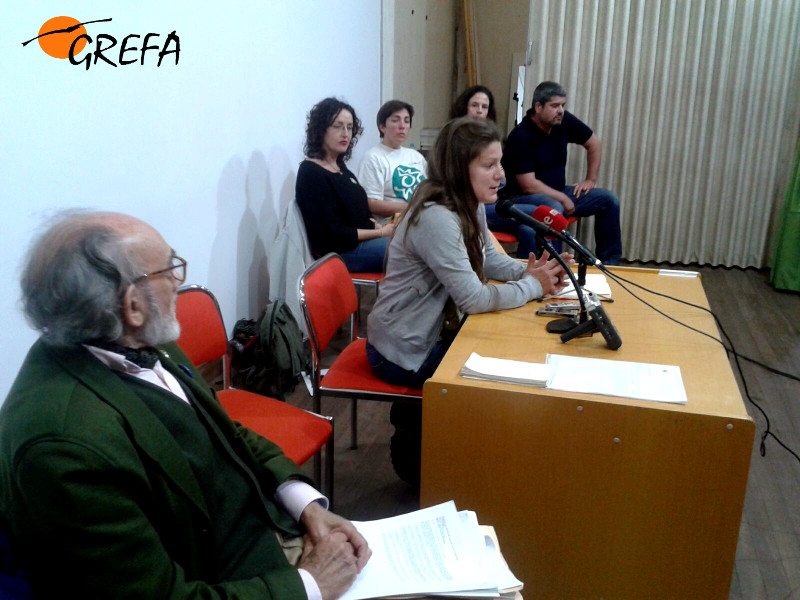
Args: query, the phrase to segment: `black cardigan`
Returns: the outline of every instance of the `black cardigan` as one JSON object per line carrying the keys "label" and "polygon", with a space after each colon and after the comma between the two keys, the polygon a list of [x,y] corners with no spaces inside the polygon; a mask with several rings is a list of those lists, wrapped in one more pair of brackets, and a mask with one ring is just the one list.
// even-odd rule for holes
{"label": "black cardigan", "polygon": [[309,160],[303,160],[298,170],[296,184],[296,200],[302,214],[310,246],[313,254],[318,257],[331,252],[339,253],[354,249],[358,244],[357,229],[373,229],[375,225],[370,216],[366,193],[353,174],[344,166],[341,173],[334,173]]}

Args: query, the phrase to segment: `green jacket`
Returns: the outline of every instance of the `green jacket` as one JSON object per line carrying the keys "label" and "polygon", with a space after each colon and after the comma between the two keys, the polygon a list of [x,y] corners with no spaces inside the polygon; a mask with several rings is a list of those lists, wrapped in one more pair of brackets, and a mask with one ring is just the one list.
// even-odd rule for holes
{"label": "green jacket", "polygon": [[[123,599],[245,598],[306,599],[305,591],[296,568],[287,566],[250,579],[220,583],[203,581],[203,565],[208,563],[210,518],[198,483],[181,449],[164,426],[125,383],[81,346],[59,350],[37,341],[31,349],[0,412],[0,514],[23,555],[37,598],[76,594],[83,598]],[[291,476],[309,481],[278,446],[229,419],[188,359],[174,343],[162,347],[162,365],[185,384],[218,422],[234,448],[254,472],[269,499],[278,485]],[[275,528],[297,535],[298,523],[275,505],[268,507]],[[183,372],[178,363],[194,369],[194,379]]]}

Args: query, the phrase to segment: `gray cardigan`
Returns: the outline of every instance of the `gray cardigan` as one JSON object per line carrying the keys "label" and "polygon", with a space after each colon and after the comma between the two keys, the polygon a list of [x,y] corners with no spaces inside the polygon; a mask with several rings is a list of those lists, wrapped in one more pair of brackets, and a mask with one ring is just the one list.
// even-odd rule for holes
{"label": "gray cardigan", "polygon": [[[457,215],[442,205],[428,202],[420,212],[419,222],[406,233],[408,219],[404,218],[396,229],[387,251],[386,276],[380,286],[380,292],[368,319],[367,339],[385,358],[407,370],[417,371],[439,338],[444,320],[444,307],[449,296],[463,313],[472,314],[514,308],[542,295],[541,285],[537,279],[525,273],[525,264],[496,251],[490,242],[484,248],[484,270],[487,278],[508,282],[500,285],[482,283],[471,267]],[[478,217],[485,239],[489,240],[484,205],[478,205]]]}

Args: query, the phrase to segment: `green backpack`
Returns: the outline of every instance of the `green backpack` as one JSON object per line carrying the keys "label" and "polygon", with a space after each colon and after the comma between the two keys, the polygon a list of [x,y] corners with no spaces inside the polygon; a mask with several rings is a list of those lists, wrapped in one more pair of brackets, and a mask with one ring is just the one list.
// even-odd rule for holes
{"label": "green backpack", "polygon": [[257,338],[253,346],[253,364],[245,376],[245,388],[261,394],[285,400],[286,395],[294,390],[303,370],[308,370],[310,363],[310,349],[287,303],[282,300],[276,300],[268,304],[256,323]]}

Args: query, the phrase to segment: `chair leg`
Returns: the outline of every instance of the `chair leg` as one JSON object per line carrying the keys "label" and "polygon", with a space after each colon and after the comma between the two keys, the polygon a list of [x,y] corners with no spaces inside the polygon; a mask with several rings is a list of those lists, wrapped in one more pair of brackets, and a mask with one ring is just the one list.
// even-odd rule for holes
{"label": "chair leg", "polygon": [[326,470],[325,478],[326,482],[326,495],[329,500],[329,508],[332,512],[334,509],[334,439],[334,420],[332,416],[330,419],[331,427],[331,434],[326,444],[325,454]]}
{"label": "chair leg", "polygon": [[313,459],[313,477],[315,485],[324,495],[324,485],[325,483],[322,478],[321,457],[321,450],[314,454]]}
{"label": "chair leg", "polygon": [[[362,295],[361,285],[357,285],[355,286],[357,298],[357,313],[360,320],[361,315]],[[352,325],[352,320],[351,323],[351,339],[353,338]]]}
{"label": "chair leg", "polygon": [[321,394],[317,388],[313,395],[313,412],[322,415],[321,406]]}
{"label": "chair leg", "polygon": [[351,404],[351,442],[350,449],[357,449],[358,445],[357,438],[357,399],[352,397]]}

